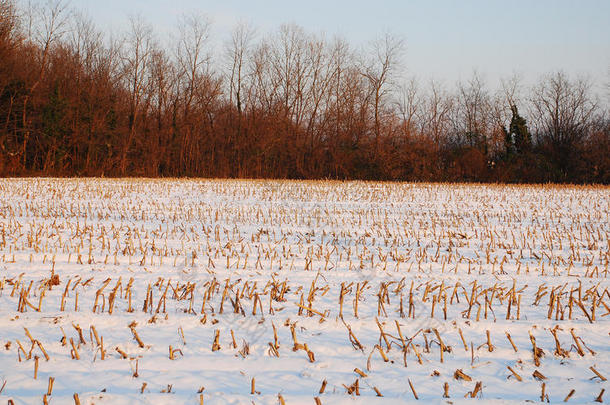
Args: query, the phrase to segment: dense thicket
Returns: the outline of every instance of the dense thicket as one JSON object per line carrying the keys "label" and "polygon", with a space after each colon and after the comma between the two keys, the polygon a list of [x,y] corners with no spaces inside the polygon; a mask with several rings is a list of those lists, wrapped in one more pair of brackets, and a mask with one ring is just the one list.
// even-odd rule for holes
{"label": "dense thicket", "polygon": [[148,24],[133,17],[127,32],[112,39],[98,31],[91,21],[58,2],[18,10],[13,0],[0,0],[0,175],[181,176],[433,180],[449,181],[610,182],[610,122],[607,108],[600,108],[588,81],[571,78],[560,72],[545,75],[536,85],[523,91],[516,80],[504,80],[501,91],[490,92],[477,74],[451,91],[435,82],[419,87],[416,80],[401,80],[401,41],[387,35],[357,51],[342,39],[327,40],[293,25],[282,25],[273,35],[257,36],[248,25],[237,25],[231,38],[218,48],[210,39],[210,23],[201,15],[181,18],[175,37],[162,47]]}

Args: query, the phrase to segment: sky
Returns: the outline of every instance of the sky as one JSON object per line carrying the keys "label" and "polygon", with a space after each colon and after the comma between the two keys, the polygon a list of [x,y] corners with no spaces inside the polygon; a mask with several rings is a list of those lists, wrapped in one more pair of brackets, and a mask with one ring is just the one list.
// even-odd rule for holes
{"label": "sky", "polygon": [[213,22],[212,36],[219,44],[229,37],[231,30],[238,21],[248,21],[256,28],[259,37],[272,33],[283,23],[296,23],[309,32],[325,34],[328,39],[338,34],[355,46],[363,46],[369,41],[388,32],[404,39],[403,71],[423,81],[434,79],[447,84],[469,79],[475,70],[492,88],[502,79],[514,74],[520,75],[526,84],[534,82],[541,74],[562,70],[571,76],[589,76],[600,93],[610,93],[606,87],[610,82],[610,0],[319,0],[294,1],[283,0],[71,0],[72,6],[90,15],[102,30],[116,33],[127,29],[129,15],[140,15],[152,25],[158,36],[163,37],[176,28],[176,21],[180,15],[194,12],[206,14]]}

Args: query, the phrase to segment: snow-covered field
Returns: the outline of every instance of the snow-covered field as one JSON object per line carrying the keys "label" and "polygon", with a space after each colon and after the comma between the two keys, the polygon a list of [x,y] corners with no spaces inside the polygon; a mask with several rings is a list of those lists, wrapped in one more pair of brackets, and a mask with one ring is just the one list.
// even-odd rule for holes
{"label": "snow-covered field", "polygon": [[578,187],[202,180],[2,179],[0,189],[0,403],[31,404],[134,404],[231,403],[282,404],[401,403],[418,400],[424,403],[516,403],[535,401],[582,403],[610,399],[606,378],[610,378],[610,284],[607,279],[610,245],[610,189],[606,187]]}

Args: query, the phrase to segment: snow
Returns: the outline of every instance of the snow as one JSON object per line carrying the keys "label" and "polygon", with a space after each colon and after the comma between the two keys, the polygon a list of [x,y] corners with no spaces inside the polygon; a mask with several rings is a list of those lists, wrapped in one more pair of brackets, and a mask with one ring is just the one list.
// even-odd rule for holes
{"label": "snow", "polygon": [[[81,404],[162,404],[195,403],[216,404],[235,403],[278,404],[281,397],[287,404],[314,403],[315,396],[324,404],[416,402],[409,381],[422,403],[508,403],[539,402],[543,383],[550,402],[562,402],[573,388],[569,403],[591,403],[608,384],[592,371],[610,377],[610,296],[607,276],[610,246],[610,187],[465,185],[352,182],[311,182],[232,180],[36,179],[0,179],[0,388],[0,402],[11,399],[17,404],[39,404],[47,392],[50,376],[55,379],[48,403],[73,403],[77,393]],[[536,366],[531,335],[543,353]],[[457,369],[471,377],[471,382],[453,378]],[[340,318],[339,299],[343,284],[347,289]],[[104,360],[92,327],[103,340]],[[359,395],[346,389],[358,379]],[[437,331],[446,347],[441,360]],[[149,286],[153,299],[143,312]],[[356,290],[362,287],[361,295],[355,315]],[[410,290],[415,312],[408,316]],[[443,384],[449,383],[449,398],[443,398]],[[348,325],[362,348],[351,342]],[[547,378],[541,382],[532,375],[536,370]],[[28,302],[18,311],[22,291]],[[220,350],[212,348],[218,330]],[[483,389],[470,399],[478,381]],[[552,330],[565,353],[558,352]],[[294,352],[293,329],[300,347]],[[261,298],[254,316],[255,294]],[[519,382],[507,367],[511,367],[523,380]],[[324,393],[318,393],[324,379],[327,383]],[[116,289],[111,314],[109,299]],[[70,338],[80,358],[75,360]],[[487,346],[487,331],[494,349]],[[232,347],[232,330],[238,347]]]}

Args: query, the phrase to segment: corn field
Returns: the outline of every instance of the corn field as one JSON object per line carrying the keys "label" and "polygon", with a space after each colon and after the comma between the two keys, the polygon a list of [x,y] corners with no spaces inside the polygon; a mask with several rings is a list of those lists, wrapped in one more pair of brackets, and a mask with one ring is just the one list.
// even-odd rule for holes
{"label": "corn field", "polygon": [[492,185],[310,181],[90,179],[0,179],[0,403],[27,404],[198,404],[249,403],[264,404],[441,403],[604,402],[610,374],[610,284],[607,279],[610,256],[610,187]]}

